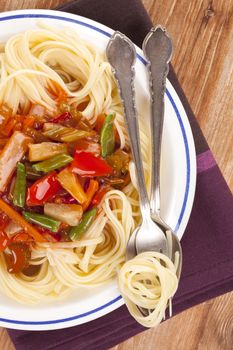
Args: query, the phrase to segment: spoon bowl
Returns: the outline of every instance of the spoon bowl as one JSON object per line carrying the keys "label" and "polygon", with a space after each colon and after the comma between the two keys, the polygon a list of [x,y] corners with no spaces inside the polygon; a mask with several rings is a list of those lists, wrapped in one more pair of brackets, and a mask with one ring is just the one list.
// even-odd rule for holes
{"label": "spoon bowl", "polygon": [[[167,248],[167,254],[170,259],[174,264],[177,260],[176,255],[177,251],[179,254],[179,258],[178,263],[176,267],[176,274],[179,281],[180,277],[182,268],[182,250],[179,239],[176,233],[160,218],[152,215],[152,218],[155,223],[159,226],[166,236],[166,232],[169,231],[171,235],[171,242],[168,243]],[[129,239],[127,244],[126,253],[126,260],[129,260],[134,258],[138,253],[136,247],[136,238],[139,227],[134,230]]]}
{"label": "spoon bowl", "polygon": [[[157,216],[152,214],[151,216],[154,222],[156,222],[164,233],[166,235],[167,232],[170,232],[171,239],[170,243],[168,240],[168,250],[167,255],[175,265],[176,267],[176,274],[179,281],[181,273],[182,267],[182,250],[181,245],[179,239],[177,235],[164,221],[164,220]],[[179,258],[177,262],[177,253],[179,254]],[[130,243],[133,244],[133,242]]]}

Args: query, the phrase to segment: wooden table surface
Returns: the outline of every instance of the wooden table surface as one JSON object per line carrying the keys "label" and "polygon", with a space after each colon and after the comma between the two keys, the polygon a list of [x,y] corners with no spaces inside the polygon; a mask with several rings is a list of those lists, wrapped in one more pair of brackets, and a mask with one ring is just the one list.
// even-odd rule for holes
{"label": "wooden table surface", "polygon": [[[173,65],[183,88],[194,111],[205,136],[213,152],[225,178],[231,189],[233,189],[233,168],[232,164],[233,136],[233,87],[233,0],[144,0],[143,2],[152,19],[154,24],[159,23],[165,25],[173,37],[175,48],[173,59]],[[233,350],[233,292],[206,302],[190,309],[165,322],[155,329],[150,330],[132,338],[114,348],[114,350],[144,349],[173,350]],[[52,8],[68,1],[62,0],[0,0],[0,11],[31,8]],[[13,350],[14,348],[5,330],[0,328],[0,350]]]}

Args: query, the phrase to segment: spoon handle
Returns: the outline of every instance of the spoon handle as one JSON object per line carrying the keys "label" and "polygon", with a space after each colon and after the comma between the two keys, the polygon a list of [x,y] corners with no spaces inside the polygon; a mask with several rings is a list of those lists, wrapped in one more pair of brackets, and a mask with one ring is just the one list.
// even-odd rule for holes
{"label": "spoon handle", "polygon": [[148,61],[147,66],[149,75],[151,103],[151,116],[150,120],[151,124],[152,152],[152,181],[151,186],[150,207],[152,216],[160,217],[160,169],[161,145],[163,129],[164,113],[164,97],[166,86],[166,79],[169,69],[169,64],[172,54],[172,43],[171,39],[164,28],[159,25],[153,28],[152,28],[144,40],[143,45],[143,51]]}
{"label": "spoon handle", "polygon": [[136,59],[136,51],[133,44],[126,36],[119,32],[115,32],[108,44],[106,51],[108,60],[112,67],[114,75],[117,81],[123,103],[125,115],[125,120],[127,128],[133,159],[135,166],[135,170],[140,200],[140,207],[142,216],[150,216],[150,208],[148,196],[146,189],[141,152],[139,131],[135,101],[134,80],[135,74],[134,67]]}

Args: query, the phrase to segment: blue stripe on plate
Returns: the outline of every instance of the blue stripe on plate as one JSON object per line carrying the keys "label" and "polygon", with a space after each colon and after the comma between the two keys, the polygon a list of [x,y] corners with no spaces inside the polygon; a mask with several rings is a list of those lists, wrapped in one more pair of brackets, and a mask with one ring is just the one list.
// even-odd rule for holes
{"label": "blue stripe on plate", "polygon": [[177,231],[182,221],[182,220],[186,207],[190,185],[190,158],[188,145],[187,134],[186,136],[184,125],[178,109],[169,91],[166,88],[166,94],[168,97],[172,105],[178,119],[180,126],[183,138],[185,148],[186,162],[187,169],[186,170],[186,181],[184,198],[181,210],[175,229],[175,231]]}
{"label": "blue stripe on plate", "polygon": [[[183,122],[177,107],[171,95],[166,88],[166,94],[176,114],[181,130],[184,143],[186,158],[186,164],[187,168],[186,173],[186,179],[185,192],[182,206],[181,210],[176,226],[175,231],[177,231],[179,227],[183,217],[185,210],[187,202],[190,184],[190,157],[189,153],[188,142],[184,127]],[[0,318],[0,322],[4,322],[12,324],[31,325],[40,325],[53,324],[67,322],[74,320],[79,319],[97,312],[102,310],[110,306],[123,298],[119,295],[118,297],[103,305],[99,307],[82,314],[67,318],[48,321],[40,321],[36,322],[30,321],[22,321]],[[44,18],[60,20],[77,24],[87,27],[100,33],[107,37],[111,37],[111,34],[104,30],[96,27],[93,25],[75,19],[69,18],[62,16],[39,14],[18,14],[4,17],[0,17],[0,22],[10,20],[20,19],[27,18]],[[146,62],[144,58],[137,53],[137,57],[142,63],[142,64],[146,65]]]}
{"label": "blue stripe on plate", "polygon": [[110,306],[116,302],[122,299],[121,295],[120,297],[119,295],[118,297],[107,303],[95,309],[76,316],[69,317],[64,319],[55,320],[47,321],[25,321],[11,320],[3,318],[0,318],[0,321],[9,323],[27,325],[42,325],[59,323],[66,322],[82,318],[89,315],[102,310],[103,309]]}

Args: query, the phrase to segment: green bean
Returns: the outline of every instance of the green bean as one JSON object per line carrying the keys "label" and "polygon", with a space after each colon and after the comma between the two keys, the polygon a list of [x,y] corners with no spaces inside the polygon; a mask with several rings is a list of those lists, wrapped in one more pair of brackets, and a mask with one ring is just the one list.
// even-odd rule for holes
{"label": "green bean", "polygon": [[82,219],[80,223],[76,226],[71,229],[69,233],[69,236],[72,241],[79,239],[88,229],[90,227],[96,216],[97,210],[96,208],[92,208],[92,209],[88,211],[84,214]]}
{"label": "green bean", "polygon": [[114,152],[115,144],[114,123],[113,125],[114,119],[114,115],[112,114],[108,114],[110,115],[106,116],[104,123],[101,130],[100,137],[101,149],[102,149],[101,153],[104,158],[110,155]]}
{"label": "green bean", "polygon": [[34,213],[25,211],[23,211],[23,217],[28,221],[31,223],[39,225],[52,231],[53,232],[57,232],[61,223],[60,221],[54,219],[49,216],[41,214]]}
{"label": "green bean", "polygon": [[72,161],[73,159],[72,157],[66,154],[59,154],[41,162],[37,163],[32,166],[33,169],[37,171],[48,172],[58,169],[66,165]]}
{"label": "green bean", "polygon": [[26,175],[25,168],[24,164],[19,162],[17,166],[17,171],[16,178],[13,195],[13,204],[16,206],[23,208],[25,204],[26,183]]}

